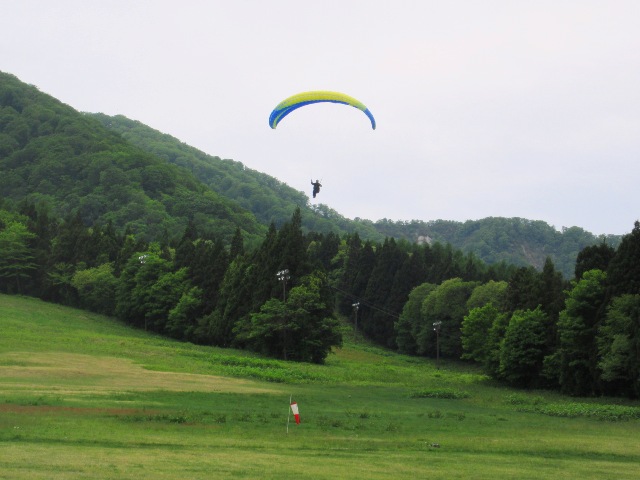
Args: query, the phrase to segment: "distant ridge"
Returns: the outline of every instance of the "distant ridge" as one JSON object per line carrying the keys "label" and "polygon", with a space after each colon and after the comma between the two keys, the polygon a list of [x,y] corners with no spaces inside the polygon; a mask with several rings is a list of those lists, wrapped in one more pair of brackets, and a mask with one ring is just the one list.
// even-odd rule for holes
{"label": "distant ridge", "polygon": [[215,191],[235,201],[252,212],[261,222],[279,225],[287,221],[292,210],[298,205],[303,211],[303,224],[306,229],[326,233],[332,231],[340,234],[358,232],[362,238],[380,241],[387,236],[414,242],[434,242],[449,243],[465,252],[472,252],[487,263],[504,262],[541,268],[548,255],[568,279],[572,275],[577,253],[586,246],[604,241],[615,247],[622,237],[613,235],[596,236],[578,227],[567,228],[560,232],[545,222],[514,218],[489,217],[484,219],[461,222],[442,220],[428,221],[414,220],[408,221],[378,220],[374,222],[367,220],[349,220],[324,205],[313,207],[309,205],[307,196],[266,174],[247,168],[241,163],[209,155],[139,122],[120,115],[111,117],[103,114],[91,114],[108,128],[119,133],[127,140],[139,147],[189,171]]}
{"label": "distant ridge", "polygon": [[325,233],[331,232],[341,236],[358,232],[361,238],[377,241],[390,237],[411,242],[436,242],[449,243],[465,252],[471,252],[487,263],[504,262],[541,268],[547,255],[567,278],[572,276],[577,253],[584,247],[605,241],[615,248],[622,236],[610,235],[596,236],[578,227],[557,230],[543,221],[495,217],[463,222],[440,220],[429,221],[415,220],[408,221],[348,219],[326,205],[310,205],[308,196],[266,174],[245,167],[242,163],[209,155],[139,122],[120,115],[111,117],[103,114],[81,113],[9,74],[0,73],[0,200],[16,204],[25,200],[45,206],[61,217],[78,213],[86,224],[113,222],[117,228],[129,230],[147,239],[179,236],[190,220],[203,231],[229,240],[238,226],[250,242],[260,239],[271,222],[278,226],[286,222],[297,207],[301,208],[304,230]]}

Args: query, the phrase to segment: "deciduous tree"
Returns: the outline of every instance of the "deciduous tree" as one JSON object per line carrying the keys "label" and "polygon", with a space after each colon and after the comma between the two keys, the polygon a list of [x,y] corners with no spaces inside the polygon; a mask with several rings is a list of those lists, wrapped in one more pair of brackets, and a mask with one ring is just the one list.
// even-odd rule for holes
{"label": "deciduous tree", "polygon": [[539,381],[539,375],[542,369],[545,348],[546,334],[545,325],[547,321],[545,313],[539,307],[534,310],[515,311],[508,324],[500,350],[500,366],[499,371],[502,378],[514,385],[524,387],[534,387]]}
{"label": "deciduous tree", "polygon": [[[29,243],[35,236],[27,227],[24,223],[15,220],[11,220],[3,226],[0,223],[0,278],[6,279],[7,285],[7,291],[14,291],[18,293],[22,293],[22,283],[29,278],[30,272],[36,269],[36,265],[33,261],[34,257],[32,250]],[[15,290],[8,286],[13,285]]]}

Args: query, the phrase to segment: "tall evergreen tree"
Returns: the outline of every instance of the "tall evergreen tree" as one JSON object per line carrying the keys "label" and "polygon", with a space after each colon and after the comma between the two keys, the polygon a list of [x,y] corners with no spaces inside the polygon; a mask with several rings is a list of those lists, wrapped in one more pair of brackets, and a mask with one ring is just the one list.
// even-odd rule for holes
{"label": "tall evergreen tree", "polygon": [[540,303],[540,299],[538,295],[539,291],[538,274],[533,267],[521,267],[515,271],[509,279],[506,297],[506,305],[507,311],[513,312],[517,310],[534,310]]}
{"label": "tall evergreen tree", "polygon": [[229,255],[226,251],[223,242],[219,239],[214,241],[198,239],[194,246],[194,262],[187,266],[192,285],[199,288],[202,296],[202,301],[199,309],[192,312],[199,317],[211,313],[216,307],[219,297],[220,287],[229,265]]}
{"label": "tall evergreen tree", "polygon": [[258,249],[251,255],[245,280],[251,292],[250,311],[255,311],[270,298],[278,294],[282,289],[277,280],[276,274],[283,269],[282,262],[278,250],[278,233],[274,223],[272,223],[263,241]]}
{"label": "tall evergreen tree", "polygon": [[[285,223],[278,233],[275,253],[279,260],[279,270],[284,269],[288,269],[294,282],[311,272],[311,267],[307,255],[307,247],[306,240],[302,231],[302,218],[299,206],[293,214],[290,222]],[[273,271],[274,277],[277,271]]]}
{"label": "tall evergreen tree", "polygon": [[396,312],[400,312],[405,304],[412,289],[424,282],[426,275],[426,270],[424,262],[423,249],[419,246],[413,245],[409,254],[400,253],[398,260],[402,259],[402,264],[395,272],[392,286],[389,297],[386,303],[385,308],[390,311]]}
{"label": "tall evergreen tree", "polygon": [[45,297],[45,286],[47,282],[47,273],[50,266],[52,243],[57,231],[57,222],[51,215],[46,205],[40,205],[38,209],[34,204],[25,202],[20,208],[20,212],[28,217],[27,224],[28,229],[35,234],[30,244],[33,254],[33,262],[36,267],[31,273],[30,284],[28,288],[28,294],[39,297]]}
{"label": "tall evergreen tree", "polygon": [[332,261],[338,253],[340,244],[340,237],[336,234],[330,231],[327,235],[317,234],[315,236],[315,242],[316,246],[313,257],[315,262],[325,271],[328,272],[332,267]]}
{"label": "tall evergreen tree", "polygon": [[362,242],[358,234],[356,233],[346,237],[346,251],[341,276],[338,283],[338,311],[344,315],[349,315],[352,309],[352,305],[359,294],[355,290],[356,279],[361,271],[361,267],[360,263],[362,250]]}
{"label": "tall evergreen tree", "polygon": [[236,323],[246,318],[252,311],[252,296],[255,278],[251,273],[253,267],[245,256],[237,256],[230,264],[221,283],[215,310],[199,320],[196,334],[199,342],[225,347],[229,347],[233,345],[244,347],[243,342],[236,339],[233,331]]}
{"label": "tall evergreen tree", "polygon": [[98,239],[98,245],[99,253],[97,261],[98,264],[117,261],[118,255],[124,243],[124,237],[118,234],[112,221],[110,220],[100,229],[100,235]]}
{"label": "tall evergreen tree", "polygon": [[549,318],[550,322],[554,324],[557,322],[559,312],[563,309],[565,296],[564,292],[569,285],[563,280],[561,272],[557,271],[550,257],[547,257],[544,264],[542,271],[539,276],[538,294],[539,302],[544,312]]}
{"label": "tall evergreen tree", "polygon": [[238,256],[244,255],[244,244],[243,237],[241,229],[237,227],[231,242],[230,251],[230,260],[234,260]]}
{"label": "tall evergreen tree", "polygon": [[[338,310],[341,314],[350,316],[353,311],[353,304],[364,300],[365,293],[371,274],[376,263],[376,254],[372,242],[368,241],[362,243],[357,233],[352,236],[347,238],[347,252],[342,270],[342,274],[338,283],[338,291],[339,295]],[[364,307],[364,303],[360,306]]]}
{"label": "tall evergreen tree", "polygon": [[640,293],[640,222],[636,220],[632,232],[624,236],[614,256],[611,260],[607,271],[607,275],[611,297],[618,296],[624,294],[636,294]]}
{"label": "tall evergreen tree", "polygon": [[607,394],[622,394],[634,398],[640,398],[640,294],[625,294],[614,299],[607,313],[605,321],[598,334],[598,349],[600,356],[598,367],[601,372],[601,377],[605,384]]}
{"label": "tall evergreen tree", "polygon": [[546,316],[547,322],[545,326],[547,335],[546,344],[546,354],[550,354],[556,349],[557,343],[557,325],[560,311],[564,308],[565,290],[569,285],[565,283],[560,272],[556,270],[553,263],[549,257],[547,257],[542,271],[539,275],[537,288],[538,292],[539,304]]}
{"label": "tall evergreen tree", "polygon": [[199,237],[195,223],[190,220],[187,225],[180,241],[179,241],[175,251],[175,264],[177,268],[188,267],[194,264],[197,260],[195,253],[195,243]]}
{"label": "tall evergreen tree", "polygon": [[[400,302],[392,300],[390,297],[396,272],[400,269],[405,255],[398,248],[394,239],[387,239],[376,253],[376,262],[369,278],[363,299],[364,307],[360,316],[362,329],[364,333],[377,342],[390,347],[395,347],[394,330],[394,324],[400,312]],[[390,310],[389,305],[397,306],[398,310]]]}
{"label": "tall evergreen tree", "polygon": [[601,244],[586,247],[579,252],[576,259],[575,270],[575,277],[578,281],[586,271],[597,269],[606,272],[610,262],[615,254],[615,249],[611,246],[604,242],[600,243]]}
{"label": "tall evergreen tree", "polygon": [[448,243],[444,246],[439,243],[435,243],[431,248],[429,253],[426,257],[427,275],[427,282],[432,283],[439,284],[448,279],[461,277],[462,271],[460,267],[456,262],[456,257],[452,246]]}
{"label": "tall evergreen tree", "polygon": [[582,277],[574,286],[566,300],[565,309],[560,312],[558,325],[559,343],[556,355],[559,369],[558,374],[558,381],[563,392],[573,395],[591,395],[596,393],[598,388],[597,353],[596,337],[602,318],[606,298],[605,273],[600,270],[591,270],[583,273]]}
{"label": "tall evergreen tree", "polygon": [[89,231],[82,221],[81,216],[77,213],[72,215],[67,216],[63,222],[58,226],[58,234],[52,249],[52,263],[62,263],[74,266],[80,262],[85,262],[93,260],[87,251],[87,247],[91,244],[91,235]]}

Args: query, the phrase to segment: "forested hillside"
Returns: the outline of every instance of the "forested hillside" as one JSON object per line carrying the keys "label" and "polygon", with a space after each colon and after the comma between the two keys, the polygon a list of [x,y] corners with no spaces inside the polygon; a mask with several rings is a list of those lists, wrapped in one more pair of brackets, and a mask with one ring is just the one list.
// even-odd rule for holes
{"label": "forested hillside", "polygon": [[145,242],[116,232],[111,225],[85,227],[78,216],[62,221],[24,203],[17,212],[0,207],[0,292],[31,295],[116,316],[134,326],[197,343],[244,348],[282,359],[322,363],[333,346],[341,344],[342,331],[336,313],[352,322],[354,338],[362,335],[379,344],[409,354],[475,361],[492,377],[520,387],[555,388],[577,395],[640,395],[640,289],[640,222],[616,249],[602,243],[580,251],[574,282],[566,282],[548,258],[541,271],[502,263],[489,266],[473,256],[439,243],[420,245],[388,238],[382,243],[364,242],[356,235],[303,233],[300,209],[279,230],[272,224],[259,246],[247,249],[238,228],[230,244],[201,234],[191,222],[177,242]]}
{"label": "forested hillside", "polygon": [[173,165],[131,144],[90,116],[81,114],[72,108],[5,73],[0,73],[0,195],[6,202],[29,202],[60,217],[79,216],[86,225],[112,223],[119,231],[126,229],[147,240],[180,234],[191,219],[205,232],[230,239],[238,226],[251,238],[258,238],[266,232],[266,227],[257,221],[254,215],[236,203],[210,189],[186,170]]}
{"label": "forested hillside", "polygon": [[586,247],[604,242],[615,248],[620,242],[622,236],[612,235],[597,236],[578,227],[563,228],[559,231],[543,221],[536,221],[519,218],[490,218],[460,222],[441,220],[426,222],[418,220],[408,221],[377,220],[374,225],[378,231],[385,235],[420,243],[437,241],[443,243],[449,243],[465,252],[472,252],[484,261],[490,264],[502,261],[516,265],[531,265],[539,270],[543,268],[546,258],[550,257],[559,271],[567,278],[573,277],[576,258],[579,252]]}
{"label": "forested hillside", "polygon": [[90,114],[106,127],[122,135],[124,139],[152,154],[173,164],[184,168],[216,192],[234,201],[254,214],[258,220],[267,225],[273,222],[278,227],[288,220],[295,209],[300,208],[303,213],[303,229],[323,233],[333,232],[339,234],[356,232],[364,238],[372,240],[383,240],[383,235],[374,228],[371,221],[347,219],[334,210],[323,204],[311,205],[307,195],[288,186],[270,175],[248,168],[239,162],[209,155],[181,142],[176,138],[153,129],[137,121],[129,119],[121,115],[109,116],[102,114]]}
{"label": "forested hillside", "polygon": [[162,235],[176,235],[191,219],[206,231],[229,239],[238,225],[255,243],[271,222],[278,226],[282,225],[297,207],[303,212],[303,230],[324,233],[358,233],[361,238],[376,241],[389,237],[415,242],[448,243],[490,264],[503,261],[517,265],[532,265],[540,270],[548,256],[567,279],[572,276],[576,257],[581,249],[604,241],[615,248],[621,237],[611,235],[598,237],[578,227],[564,228],[558,231],[544,222],[515,218],[491,218],[462,222],[439,220],[432,221],[350,220],[323,204],[311,205],[306,195],[268,175],[245,167],[242,163],[211,156],[141,123],[122,116],[111,117],[101,114],[83,114],[7,74],[0,74],[0,195],[7,201],[30,201],[63,217],[77,212],[86,224],[112,222],[117,229],[127,228],[147,239],[158,238]]}
{"label": "forested hillside", "polygon": [[[377,222],[375,233],[372,222],[350,222],[329,211],[323,213],[298,204],[306,198],[266,175],[246,170],[240,163],[212,158],[138,123],[117,117],[121,134],[102,125],[109,117],[82,114],[7,74],[0,77],[0,292],[31,295],[112,315],[138,327],[192,342],[243,348],[284,359],[322,363],[330,350],[341,342],[340,316],[351,321],[357,334],[404,353],[475,361],[492,377],[518,386],[558,388],[569,394],[640,396],[640,223],[614,247],[614,237],[596,238],[576,227],[557,232],[543,222],[514,219],[487,219],[476,222]],[[288,221],[281,219],[288,204],[294,210]],[[260,221],[245,207],[261,211]],[[231,200],[213,188],[237,196]]]}
{"label": "forested hillside", "polygon": [[324,204],[310,205],[307,196],[270,176],[245,167],[242,163],[211,156],[141,123],[122,116],[107,116],[103,114],[92,114],[106,127],[121,134],[126,139],[137,146],[176,165],[186,168],[215,191],[224,195],[251,211],[261,221],[267,224],[273,221],[277,226],[282,225],[297,206],[304,212],[303,226],[307,231],[343,233],[358,233],[364,239],[380,241],[387,236],[414,242],[434,242],[449,243],[467,253],[472,252],[480,259],[490,264],[503,261],[523,266],[531,265],[541,270],[548,255],[567,279],[572,276],[577,254],[584,247],[604,241],[615,248],[620,240],[619,236],[598,237],[578,227],[565,228],[561,232],[542,221],[533,221],[520,218],[489,218],[473,221],[459,222],[440,220],[427,222],[418,220],[406,221],[378,220],[373,223],[367,220],[348,220]]}

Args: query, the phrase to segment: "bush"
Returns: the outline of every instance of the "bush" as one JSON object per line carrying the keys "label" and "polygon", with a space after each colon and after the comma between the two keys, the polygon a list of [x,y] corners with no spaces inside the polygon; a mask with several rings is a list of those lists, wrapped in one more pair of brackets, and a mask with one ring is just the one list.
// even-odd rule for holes
{"label": "bush", "polygon": [[618,405],[610,405],[583,403],[569,403],[567,404],[552,404],[523,407],[518,410],[522,411],[533,412],[558,417],[572,418],[585,417],[606,421],[626,421],[636,419],[640,419],[640,408]]}
{"label": "bush", "polygon": [[457,399],[468,398],[471,396],[468,392],[450,389],[430,389],[424,390],[416,391],[410,394],[410,398],[428,398],[451,399]]}

